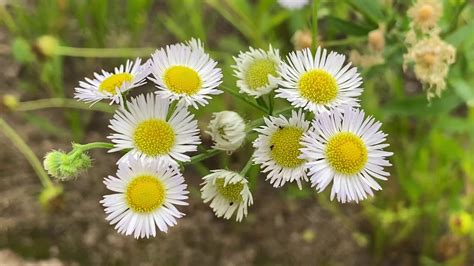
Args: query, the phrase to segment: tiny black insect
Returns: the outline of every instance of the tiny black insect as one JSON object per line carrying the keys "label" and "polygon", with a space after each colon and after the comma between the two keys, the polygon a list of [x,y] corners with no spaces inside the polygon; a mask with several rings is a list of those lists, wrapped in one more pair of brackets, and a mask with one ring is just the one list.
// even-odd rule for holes
{"label": "tiny black insect", "polygon": [[229,205],[231,206],[235,203],[232,202],[230,202]]}
{"label": "tiny black insect", "polygon": [[274,145],[271,145],[270,147],[271,151],[274,147]]}

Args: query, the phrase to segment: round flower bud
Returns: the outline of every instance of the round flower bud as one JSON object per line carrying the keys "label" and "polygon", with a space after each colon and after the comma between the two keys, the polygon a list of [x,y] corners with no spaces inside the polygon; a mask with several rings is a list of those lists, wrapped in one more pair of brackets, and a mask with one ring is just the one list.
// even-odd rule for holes
{"label": "round flower bud", "polygon": [[7,107],[8,109],[12,110],[16,109],[17,106],[18,108],[19,103],[18,98],[14,95],[10,94],[6,94],[5,96],[4,94],[2,101],[3,99],[3,105]]}
{"label": "round flower bud", "polygon": [[468,213],[463,211],[463,212],[456,213],[451,215],[449,220],[449,224],[450,230],[454,233],[458,235],[467,235],[472,231],[473,225],[473,221],[472,216]]}
{"label": "round flower bud", "polygon": [[56,51],[59,46],[59,41],[55,37],[48,35],[43,35],[37,39],[35,44],[34,47],[36,52],[42,57],[50,57],[54,55]]}
{"label": "round flower bud", "polygon": [[41,192],[39,196],[39,201],[41,205],[42,206],[47,209],[51,209],[53,207],[57,206],[61,201],[61,197],[63,193],[63,189],[62,186],[58,185],[53,185],[55,186],[48,186],[44,188]]}
{"label": "round flower bud", "polygon": [[79,175],[82,171],[87,170],[91,165],[91,161],[90,157],[86,154],[80,151],[71,154],[67,154],[61,151],[52,151],[46,154],[43,164],[46,171],[47,170],[50,175],[57,179],[61,181],[68,181],[74,178]]}
{"label": "round flower bud", "polygon": [[233,151],[240,147],[245,139],[246,135],[245,130],[245,123],[243,119],[240,115],[235,112],[231,111],[221,111],[223,112],[214,113],[213,118],[210,122],[207,133],[210,134],[212,139],[214,143],[213,148],[220,150],[229,151]]}
{"label": "round flower bud", "polygon": [[379,52],[383,51],[384,49],[385,44],[384,33],[383,29],[377,29],[369,32],[368,37],[368,43],[369,47],[372,51]]}
{"label": "round flower bud", "polygon": [[291,39],[295,49],[297,50],[301,50],[307,48],[311,48],[312,42],[312,35],[311,31],[307,30],[299,30],[295,32]]}

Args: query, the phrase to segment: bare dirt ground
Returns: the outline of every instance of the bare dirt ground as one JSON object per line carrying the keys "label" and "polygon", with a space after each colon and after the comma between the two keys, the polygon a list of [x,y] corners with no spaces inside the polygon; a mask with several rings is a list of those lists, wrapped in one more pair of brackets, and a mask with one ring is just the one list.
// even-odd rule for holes
{"label": "bare dirt ground", "polygon": [[[186,174],[187,182],[193,186],[189,206],[181,208],[187,215],[169,232],[147,240],[138,240],[120,235],[105,221],[105,215],[99,201],[107,192],[102,182],[103,177],[116,171],[115,165],[118,155],[111,155],[101,151],[93,151],[94,168],[74,181],[63,184],[65,192],[61,209],[50,213],[42,209],[37,200],[41,186],[29,164],[1,133],[0,135],[0,264],[19,265],[222,265],[371,265],[368,252],[353,239],[352,228],[320,207],[314,199],[299,200],[289,199],[269,186],[266,182],[262,182],[254,193],[255,205],[251,207],[249,217],[242,224],[215,218],[210,208],[202,203],[197,192],[200,177],[191,172]],[[20,114],[1,111],[2,117],[16,129],[40,158],[52,148],[68,149],[70,140],[52,137],[26,122]],[[8,55],[2,54],[0,58],[1,69],[0,74],[1,94],[8,92],[25,97],[16,89],[20,68]],[[98,115],[88,127],[86,139],[90,141],[104,140],[106,126],[95,126],[99,122],[106,125],[106,115]],[[65,125],[58,110],[50,110],[39,113],[57,123]],[[0,31],[0,43],[8,43],[5,35]]]}

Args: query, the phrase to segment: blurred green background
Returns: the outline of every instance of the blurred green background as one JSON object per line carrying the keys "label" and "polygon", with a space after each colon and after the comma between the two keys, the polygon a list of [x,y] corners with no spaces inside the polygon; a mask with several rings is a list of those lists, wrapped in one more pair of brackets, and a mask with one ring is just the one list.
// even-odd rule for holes
{"label": "blurred green background", "polygon": [[[64,184],[64,195],[56,208],[42,209],[37,200],[42,188],[25,160],[1,133],[0,190],[0,260],[13,257],[18,260],[38,261],[45,260],[49,263],[164,265],[237,265],[474,265],[474,228],[472,219],[474,204],[474,4],[466,0],[443,0],[444,12],[439,24],[442,38],[456,48],[456,62],[451,66],[447,80],[447,88],[440,97],[428,101],[420,83],[410,70],[403,71],[403,55],[407,50],[404,39],[410,23],[407,12],[413,1],[367,0],[320,0],[318,13],[320,45],[348,56],[352,50],[367,52],[368,34],[382,25],[385,29],[384,63],[359,69],[364,80],[361,104],[366,112],[382,122],[393,152],[391,176],[374,198],[357,205],[330,202],[328,191],[318,195],[308,187],[300,191],[293,185],[276,191],[258,175],[258,167],[253,167],[250,176],[256,201],[247,220],[241,224],[216,219],[209,208],[199,201],[199,178],[210,169],[225,167],[236,169],[243,167],[252,152],[249,143],[256,136],[250,135],[246,146],[230,156],[220,156],[188,169],[185,173],[193,186],[186,218],[168,233],[151,240],[139,241],[120,236],[106,222],[98,202],[104,193],[100,178],[115,171],[116,156],[94,151],[95,167],[76,181]],[[146,58],[156,48],[195,37],[200,38],[224,71],[224,85],[236,89],[232,71],[233,57],[251,47],[267,48],[269,44],[279,49],[283,57],[294,49],[292,39],[295,32],[311,29],[311,5],[295,11],[283,8],[274,0],[129,0],[62,0],[10,1],[0,1],[0,52],[1,58],[0,93],[4,100],[0,115],[25,141],[39,158],[52,147],[68,148],[71,140],[80,143],[105,140],[110,114],[73,108],[46,108],[34,100],[71,98],[78,81],[101,69],[109,70],[136,56]],[[250,121],[264,115],[228,93],[214,98],[209,106],[197,112],[201,130],[205,129],[213,111],[234,110]],[[45,35],[54,37],[60,44],[44,42]],[[67,101],[56,100],[58,106],[70,107]],[[210,147],[209,136],[203,136],[205,146]],[[284,108],[285,102],[277,99],[277,107]],[[109,110],[107,106],[99,105],[98,109]],[[153,89],[150,84],[140,90]],[[102,50],[77,48],[107,48]]]}

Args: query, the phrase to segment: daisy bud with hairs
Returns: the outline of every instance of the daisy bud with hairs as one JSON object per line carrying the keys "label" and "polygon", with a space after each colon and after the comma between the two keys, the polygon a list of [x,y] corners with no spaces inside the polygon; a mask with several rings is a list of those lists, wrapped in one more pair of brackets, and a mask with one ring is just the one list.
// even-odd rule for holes
{"label": "daisy bud with hairs", "polygon": [[210,134],[214,144],[212,147],[215,149],[231,152],[237,149],[241,146],[244,141],[246,136],[245,129],[245,123],[242,117],[238,113],[231,111],[221,111],[213,114],[213,118],[210,122],[207,133]]}

